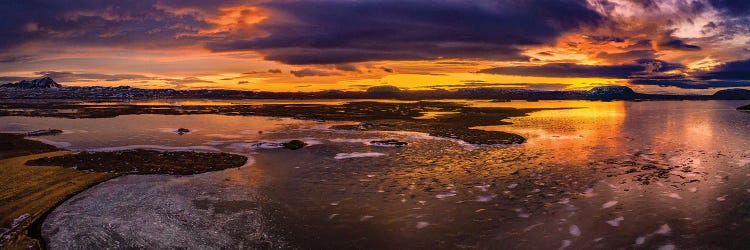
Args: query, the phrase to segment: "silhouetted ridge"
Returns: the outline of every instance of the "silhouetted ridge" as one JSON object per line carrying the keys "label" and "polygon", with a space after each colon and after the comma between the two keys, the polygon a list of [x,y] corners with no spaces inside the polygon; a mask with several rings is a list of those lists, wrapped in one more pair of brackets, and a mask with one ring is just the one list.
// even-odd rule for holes
{"label": "silhouetted ridge", "polygon": [[732,100],[746,100],[750,99],[750,90],[744,89],[728,89],[724,90],[721,90],[716,92],[713,96],[715,99]]}
{"label": "silhouetted ridge", "polygon": [[28,89],[51,88],[62,88],[63,86],[59,84],[49,77],[44,77],[39,79],[27,80],[23,80],[16,83],[9,83],[1,85],[0,86],[1,87],[17,88]]}

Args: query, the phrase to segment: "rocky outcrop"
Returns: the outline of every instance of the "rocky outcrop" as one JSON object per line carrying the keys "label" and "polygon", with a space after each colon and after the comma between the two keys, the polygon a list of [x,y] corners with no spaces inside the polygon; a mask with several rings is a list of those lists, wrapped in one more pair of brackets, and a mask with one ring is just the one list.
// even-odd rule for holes
{"label": "rocky outcrop", "polygon": [[394,139],[390,139],[388,140],[381,140],[371,141],[370,144],[375,146],[394,147],[403,147],[409,144],[406,142],[399,141]]}
{"label": "rocky outcrop", "polygon": [[58,88],[62,88],[63,86],[59,84],[49,77],[44,77],[39,79],[27,80],[23,80],[16,83],[9,83],[0,85],[0,87],[12,88],[31,89],[39,89]]}
{"label": "rocky outcrop", "polygon": [[295,150],[300,149],[307,145],[305,142],[298,140],[292,140],[288,142],[282,144],[284,148],[292,150]]}

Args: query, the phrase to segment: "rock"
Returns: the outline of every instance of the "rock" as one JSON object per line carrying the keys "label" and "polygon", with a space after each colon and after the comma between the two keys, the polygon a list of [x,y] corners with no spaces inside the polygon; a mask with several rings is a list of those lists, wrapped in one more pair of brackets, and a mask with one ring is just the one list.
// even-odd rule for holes
{"label": "rock", "polygon": [[742,106],[737,109],[739,110],[750,111],[750,104],[744,106]]}
{"label": "rock", "polygon": [[298,140],[292,140],[288,142],[282,144],[284,148],[290,149],[291,150],[295,150],[300,149],[307,145],[305,142]]}
{"label": "rock", "polygon": [[186,128],[180,128],[176,130],[176,133],[180,135],[182,135],[190,132],[190,130]]}
{"label": "rock", "polygon": [[16,83],[9,83],[0,85],[0,87],[19,88],[26,89],[49,88],[62,88],[63,86],[59,84],[49,77],[44,77],[44,78],[29,80],[23,80]]}
{"label": "rock", "polygon": [[57,135],[63,133],[63,131],[58,129],[49,129],[45,130],[39,130],[28,132],[27,131],[26,136],[40,136]]}
{"label": "rock", "polygon": [[373,145],[379,146],[383,146],[402,147],[408,145],[408,144],[409,143],[400,141],[393,139],[388,139],[390,140],[371,141],[370,143]]}
{"label": "rock", "polygon": [[379,125],[377,122],[360,122],[358,125],[358,129],[363,130],[367,130]]}

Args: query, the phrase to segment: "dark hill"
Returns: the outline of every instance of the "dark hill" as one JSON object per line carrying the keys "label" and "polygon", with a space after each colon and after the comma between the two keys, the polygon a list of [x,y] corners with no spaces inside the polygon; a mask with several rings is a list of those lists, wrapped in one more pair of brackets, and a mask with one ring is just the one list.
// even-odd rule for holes
{"label": "dark hill", "polygon": [[0,85],[0,87],[12,88],[33,89],[45,88],[43,89],[52,88],[62,88],[63,86],[59,84],[49,77],[44,77],[39,79],[27,80],[23,80],[16,83],[9,83]]}

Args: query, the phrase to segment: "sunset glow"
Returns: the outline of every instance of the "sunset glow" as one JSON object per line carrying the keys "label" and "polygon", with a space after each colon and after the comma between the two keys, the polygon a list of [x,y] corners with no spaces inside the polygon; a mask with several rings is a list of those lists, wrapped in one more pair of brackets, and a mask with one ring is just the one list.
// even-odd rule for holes
{"label": "sunset glow", "polygon": [[710,93],[725,87],[750,87],[748,68],[750,29],[746,5],[740,1],[696,0],[603,1],[597,0],[519,1],[281,1],[231,0],[203,2],[151,0],[134,3],[87,1],[68,2],[51,0],[39,5],[20,0],[4,3],[0,10],[9,22],[2,24],[8,38],[0,42],[0,80],[7,82],[49,75],[62,84],[72,86],[130,86],[148,88],[265,90],[272,91],[364,90],[371,86],[391,85],[407,89],[451,89],[481,87],[526,88],[552,90],[588,89],[595,86],[626,85],[643,92]]}

